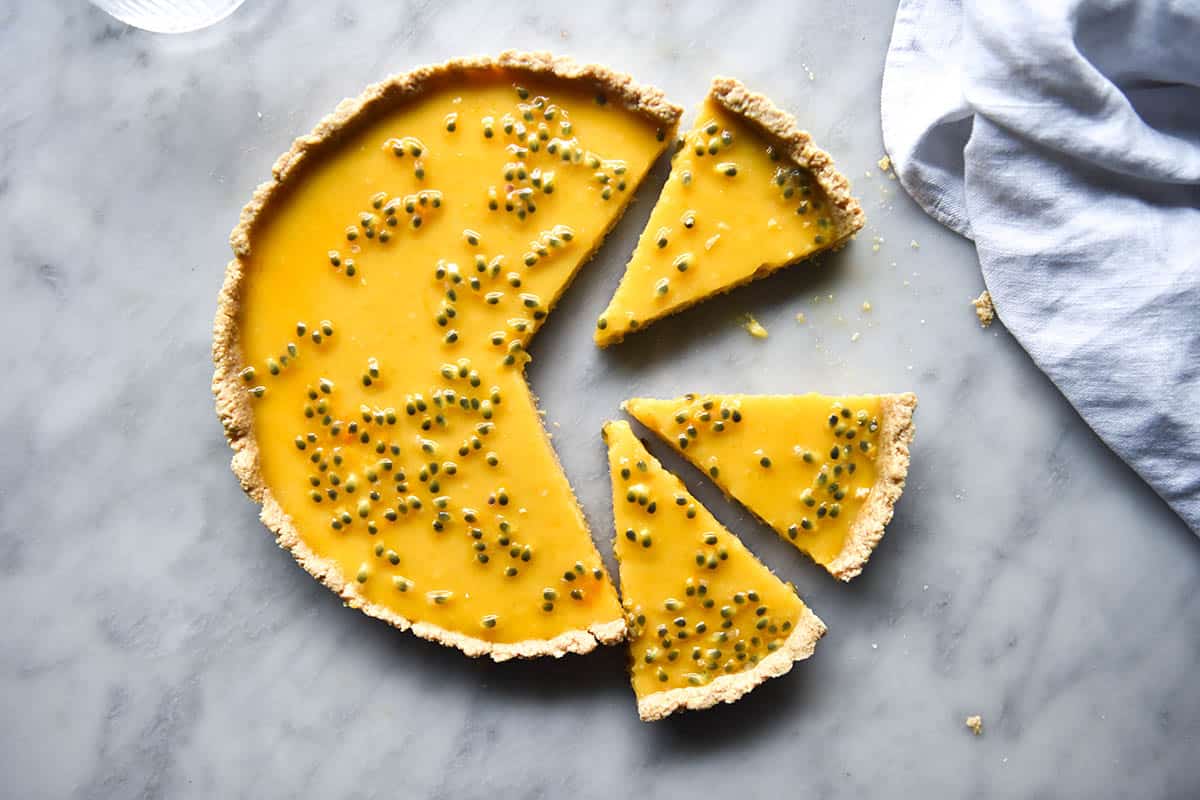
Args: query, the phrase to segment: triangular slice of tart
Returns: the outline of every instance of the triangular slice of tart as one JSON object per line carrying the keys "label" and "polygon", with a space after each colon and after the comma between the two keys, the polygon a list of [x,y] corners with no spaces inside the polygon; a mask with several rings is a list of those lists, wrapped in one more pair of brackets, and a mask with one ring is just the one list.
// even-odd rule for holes
{"label": "triangular slice of tart", "polygon": [[213,335],[217,407],[233,450],[233,469],[283,547],[350,606],[430,639],[497,659],[583,652],[625,636],[623,614],[577,503],[552,450],[524,376],[528,344],[577,270],[597,248],[672,137],[681,110],[624,75],[544,54],[507,53],[421,68],[371,87],[357,100],[346,101],[275,163],[273,179],[257,190],[232,238],[236,258],[228,266]]}
{"label": "triangular slice of tart", "polygon": [[692,496],[677,477],[662,467],[623,422],[609,422],[604,429],[611,475],[616,532],[615,551],[619,564],[622,601],[630,634],[631,678],[642,720],[658,720],[679,709],[701,709],[736,700],[767,679],[788,673],[794,662],[810,657],[826,626],[798,597],[791,584],[782,582]]}
{"label": "triangular slice of tart", "polygon": [[912,417],[917,401],[912,393],[834,397],[821,395],[687,395],[674,399],[632,399],[623,404],[626,411],[676,449],[721,488],[839,579],[848,580],[859,574],[882,535],[905,484],[914,429]]}
{"label": "triangular slice of tart", "polygon": [[840,246],[865,223],[862,209],[828,155],[814,145],[808,134],[797,127],[795,119],[762,95],[750,92],[735,79],[717,78],[701,108],[694,128],[679,141],[668,179],[608,308],[599,316],[594,334],[597,345],[606,346],[657,320],[816,253]]}

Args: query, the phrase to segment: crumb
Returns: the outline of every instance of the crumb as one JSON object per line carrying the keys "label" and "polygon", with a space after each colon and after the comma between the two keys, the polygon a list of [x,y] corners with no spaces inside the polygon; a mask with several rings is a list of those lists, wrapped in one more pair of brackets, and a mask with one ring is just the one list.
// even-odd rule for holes
{"label": "crumb", "polygon": [[878,160],[877,165],[881,171],[886,172],[891,169],[891,161],[889,156],[885,154]]}
{"label": "crumb", "polygon": [[873,240],[872,248],[873,252],[879,252],[882,244],[885,241],[883,237],[875,236]]}
{"label": "crumb", "polygon": [[804,324],[807,320],[805,312],[800,312],[795,315],[795,319],[797,323]]}
{"label": "crumb", "polygon": [[910,241],[910,247],[913,249],[919,249],[920,246],[918,242],[914,239]]}
{"label": "crumb", "polygon": [[716,245],[720,238],[721,234],[715,234],[707,240],[704,245],[706,251],[711,251],[714,246]]}
{"label": "crumb", "polygon": [[781,227],[777,220],[773,216],[767,220],[767,228],[770,230],[777,230]]}
{"label": "crumb", "polygon": [[868,178],[872,178],[872,174],[870,170],[866,170],[864,173],[864,177]]}
{"label": "crumb", "polygon": [[857,342],[859,339],[861,334],[858,332],[854,332],[851,337],[850,340],[852,342]]}
{"label": "crumb", "polygon": [[862,312],[870,312],[872,309],[872,304],[868,301],[864,301],[861,306]]}
{"label": "crumb", "polygon": [[983,724],[981,715],[974,715],[966,717],[965,724],[972,732],[976,737],[982,734]]}
{"label": "crumb", "polygon": [[974,306],[976,315],[982,328],[986,328],[990,326],[995,318],[995,313],[994,308],[989,291],[985,290],[976,298],[970,302]]}
{"label": "crumb", "polygon": [[747,313],[743,318],[742,327],[752,336],[759,339],[766,339],[769,335],[767,329],[758,322],[752,314]]}

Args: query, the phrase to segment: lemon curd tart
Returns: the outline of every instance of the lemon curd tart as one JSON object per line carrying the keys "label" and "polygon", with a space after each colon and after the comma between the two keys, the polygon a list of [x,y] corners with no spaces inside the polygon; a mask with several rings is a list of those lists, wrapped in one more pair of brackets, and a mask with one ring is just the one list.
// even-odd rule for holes
{"label": "lemon curd tart", "polygon": [[303,567],[353,607],[426,638],[498,660],[580,652],[624,638],[625,619],[573,493],[548,441],[524,375],[528,344],[570,281],[620,216],[652,164],[672,141],[681,111],[658,92],[607,69],[540,54],[507,52],[497,57],[458,60],[393,77],[342,103],[275,163],[272,179],[258,188],[232,235],[233,250],[215,319],[213,391],[233,454],[232,467],[248,494],[262,504],[261,518]]}
{"label": "lemon curd tart", "polygon": [[822,395],[687,395],[673,399],[632,399],[623,404],[626,411],[683,455],[722,489],[837,578],[847,580],[859,575],[882,536],[904,487],[909,464],[916,396],[905,394],[831,397]]}
{"label": "lemon curd tart", "polygon": [[609,306],[597,319],[594,337],[597,344],[605,347],[656,320],[814,254],[842,246],[865,222],[860,204],[851,196],[848,181],[836,170],[830,157],[816,146],[791,115],[780,110],[765,96],[750,92],[734,78],[716,78],[700,110],[695,127],[678,141],[669,176]]}
{"label": "lemon curd tart", "polygon": [[657,720],[679,709],[700,709],[736,700],[767,679],[788,673],[794,662],[809,657],[826,629],[821,620],[802,602],[791,585],[781,581],[687,491],[682,482],[652,457],[624,421],[608,423],[604,429],[612,481],[616,537],[614,547],[619,563],[622,600],[630,633],[630,672],[641,719]]}

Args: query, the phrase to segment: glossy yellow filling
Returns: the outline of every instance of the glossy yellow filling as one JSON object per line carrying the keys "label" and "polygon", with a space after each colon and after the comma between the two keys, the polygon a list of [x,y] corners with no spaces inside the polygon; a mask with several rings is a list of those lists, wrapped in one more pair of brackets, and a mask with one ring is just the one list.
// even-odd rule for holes
{"label": "glossy yellow filling", "polygon": [[834,229],[827,197],[808,172],[782,157],[764,134],[740,116],[731,113],[710,99],[702,107],[697,125],[682,140],[667,181],[610,304],[597,321],[594,340],[602,346],[619,340],[627,333],[703,299],[835,244],[844,236]]}
{"label": "glossy yellow filling", "polygon": [[667,689],[702,686],[721,676],[749,670],[785,643],[805,607],[790,584],[784,584],[687,492],[683,484],[646,451],[625,422],[612,422],[605,427],[612,484],[616,531],[615,550],[620,566],[622,600],[630,633],[632,687],[639,698]]}
{"label": "glossy yellow filling", "polygon": [[497,643],[541,639],[621,618],[619,605],[565,476],[558,465],[523,377],[527,344],[564,288],[615,221],[671,133],[647,118],[618,106],[586,86],[494,70],[457,75],[361,125],[313,161],[253,229],[238,324],[263,476],[306,545],[356,583],[360,597],[406,618]]}
{"label": "glossy yellow filling", "polygon": [[843,549],[852,524],[876,483],[881,401],[878,396],[829,397],[816,394],[781,396],[757,395],[689,395],[674,399],[631,399],[624,405],[629,414],[665,440],[718,485],[819,564],[830,564]]}

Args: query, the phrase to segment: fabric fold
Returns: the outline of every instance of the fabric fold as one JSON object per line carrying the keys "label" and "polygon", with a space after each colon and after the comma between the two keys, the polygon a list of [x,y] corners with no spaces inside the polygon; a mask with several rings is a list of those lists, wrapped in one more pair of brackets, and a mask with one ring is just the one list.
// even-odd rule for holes
{"label": "fabric fold", "polygon": [[1200,179],[1200,6],[1179,2],[1067,0],[901,0],[887,60],[881,104],[885,145],[902,185],[933,218],[975,241],[983,274],[1001,320],[1095,431],[1169,503],[1193,530],[1200,530]]}

